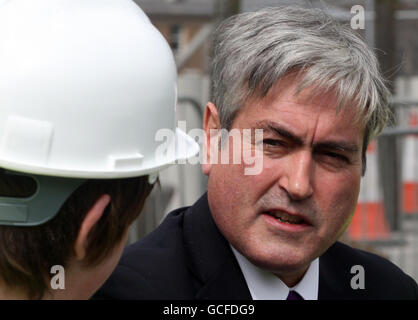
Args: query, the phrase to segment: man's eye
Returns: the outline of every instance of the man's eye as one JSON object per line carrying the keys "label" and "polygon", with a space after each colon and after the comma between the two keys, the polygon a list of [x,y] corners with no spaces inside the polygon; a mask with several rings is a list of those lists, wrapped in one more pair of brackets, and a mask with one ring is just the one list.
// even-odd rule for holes
{"label": "man's eye", "polygon": [[264,139],[263,142],[263,144],[268,146],[269,147],[281,147],[286,146],[285,142],[280,140],[272,139]]}
{"label": "man's eye", "polygon": [[341,161],[348,163],[349,161],[349,159],[345,156],[337,153],[329,152],[324,152],[324,155],[332,159],[338,160]]}

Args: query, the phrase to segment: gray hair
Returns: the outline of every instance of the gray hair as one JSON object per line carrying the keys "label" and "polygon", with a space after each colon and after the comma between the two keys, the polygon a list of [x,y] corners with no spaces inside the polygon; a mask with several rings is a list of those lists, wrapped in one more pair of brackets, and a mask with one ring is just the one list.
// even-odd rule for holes
{"label": "gray hair", "polygon": [[334,91],[338,97],[338,110],[354,103],[358,106],[357,117],[366,127],[363,145],[363,174],[365,170],[365,156],[368,143],[379,134],[390,119],[391,114],[388,104],[390,93],[380,72],[378,62],[374,54],[357,34],[347,26],[341,25],[330,16],[318,9],[307,9],[289,6],[283,7],[265,8],[259,11],[239,14],[231,17],[220,24],[214,34],[214,53],[212,63],[212,102],[217,106],[222,128],[229,130],[239,109],[249,97],[256,95],[265,96],[271,87],[280,79],[293,72],[298,71],[298,80],[297,94],[311,85],[318,92]]}

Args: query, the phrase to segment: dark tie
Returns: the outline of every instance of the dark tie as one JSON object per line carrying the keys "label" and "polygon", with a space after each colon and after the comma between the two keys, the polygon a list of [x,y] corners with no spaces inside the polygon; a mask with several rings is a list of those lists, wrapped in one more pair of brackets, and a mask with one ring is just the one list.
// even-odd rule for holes
{"label": "dark tie", "polygon": [[289,291],[289,292],[288,296],[286,300],[305,300],[295,291]]}

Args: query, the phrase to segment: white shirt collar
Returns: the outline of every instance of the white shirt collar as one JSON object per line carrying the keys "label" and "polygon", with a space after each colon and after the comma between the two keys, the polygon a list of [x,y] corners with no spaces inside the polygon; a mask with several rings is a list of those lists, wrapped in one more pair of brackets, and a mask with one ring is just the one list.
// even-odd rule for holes
{"label": "white shirt collar", "polygon": [[319,258],[315,259],[310,265],[304,276],[298,284],[291,288],[287,287],[285,283],[272,273],[261,269],[254,265],[246,258],[231,246],[233,252],[242,271],[253,300],[286,300],[289,290],[294,290],[302,296],[304,300],[318,300],[319,272]]}

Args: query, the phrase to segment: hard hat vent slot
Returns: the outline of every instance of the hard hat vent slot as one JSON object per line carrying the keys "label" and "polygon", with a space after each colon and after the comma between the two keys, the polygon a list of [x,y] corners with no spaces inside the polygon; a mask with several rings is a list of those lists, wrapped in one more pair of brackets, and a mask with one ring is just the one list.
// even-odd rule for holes
{"label": "hard hat vent slot", "polygon": [[36,192],[38,188],[38,185],[35,179],[29,176],[10,173],[0,169],[0,197],[9,198],[29,198],[33,196]]}

